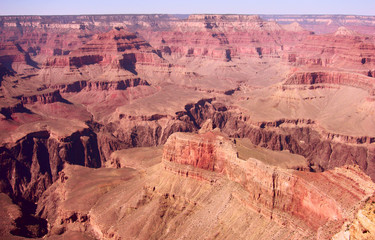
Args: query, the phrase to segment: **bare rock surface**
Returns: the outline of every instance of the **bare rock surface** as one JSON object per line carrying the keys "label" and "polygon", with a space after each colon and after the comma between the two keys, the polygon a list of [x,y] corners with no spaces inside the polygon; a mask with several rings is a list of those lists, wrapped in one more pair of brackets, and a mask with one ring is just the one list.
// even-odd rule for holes
{"label": "bare rock surface", "polygon": [[[52,227],[46,238],[60,237],[79,232],[95,239],[118,239],[129,238],[148,239],[153,238],[173,239],[181,237],[194,239],[204,234],[209,238],[232,238],[245,239],[256,237],[266,239],[276,235],[278,239],[328,239],[338,232],[345,221],[353,221],[360,207],[375,190],[375,184],[357,167],[344,167],[321,173],[313,173],[270,165],[261,160],[251,158],[244,160],[237,158],[237,146],[222,133],[208,132],[200,135],[184,133],[175,133],[168,140],[162,152],[154,148],[134,148],[131,155],[142,157],[151,164],[136,169],[126,168],[91,169],[80,166],[66,165],[59,178],[40,198],[38,204],[37,215],[47,219]],[[273,153],[267,153],[264,157],[271,157]]]}
{"label": "bare rock surface", "polygon": [[371,203],[375,173],[375,55],[374,18],[370,16],[302,16],[197,14],[189,16],[155,14],[150,15],[40,16],[0,16],[0,185],[1,221],[0,238],[14,239],[27,237],[53,239],[182,239],[216,238],[225,239],[327,239],[334,237],[371,238]]}

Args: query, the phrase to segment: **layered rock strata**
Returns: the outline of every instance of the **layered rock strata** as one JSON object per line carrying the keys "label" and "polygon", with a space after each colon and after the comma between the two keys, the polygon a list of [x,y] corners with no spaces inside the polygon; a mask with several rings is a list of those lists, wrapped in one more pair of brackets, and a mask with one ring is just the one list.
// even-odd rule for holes
{"label": "layered rock strata", "polygon": [[178,133],[171,135],[164,147],[163,162],[165,168],[183,176],[207,180],[212,182],[217,180],[217,176],[196,169],[202,169],[218,173],[225,176],[231,180],[238,183],[250,193],[250,198],[245,200],[245,204],[251,205],[253,209],[281,224],[290,221],[306,231],[300,234],[316,234],[321,236],[329,237],[329,230],[338,231],[336,226],[348,218],[352,218],[352,207],[374,192],[374,185],[370,179],[356,167],[350,167],[340,168],[322,173],[316,173],[298,172],[269,166],[255,159],[241,160],[237,158],[234,146],[228,139],[220,134],[209,132],[201,135]]}
{"label": "layered rock strata", "polygon": [[[163,15],[114,16],[0,17],[0,128],[1,192],[6,192],[21,208],[40,199],[37,213],[56,227],[50,234],[50,239],[68,237],[110,239],[126,236],[137,238],[201,238],[201,233],[190,226],[206,230],[208,238],[246,238],[246,233],[266,239],[274,237],[279,239],[329,237],[328,230],[334,230],[353,215],[349,209],[369,193],[364,187],[368,180],[361,171],[375,178],[375,154],[372,116],[374,112],[374,39],[370,36],[361,36],[350,28],[340,28],[333,34],[315,35],[295,23],[285,26],[253,16],[221,15],[193,15],[186,19]],[[196,136],[172,134],[176,132],[201,132],[217,128],[230,137],[249,139],[254,146],[303,155],[308,163],[293,165],[295,169],[320,173],[306,173],[269,165],[251,158],[245,162],[237,157],[232,145],[221,134],[211,133]],[[137,166],[135,159],[121,158],[131,148],[163,145],[166,141],[165,160],[158,168],[156,157]],[[67,187],[86,180],[73,178],[81,173],[89,179],[104,178],[97,182],[99,189],[92,201],[80,197],[80,189]],[[65,168],[64,163],[96,168],[104,166],[118,168],[129,166],[139,171],[134,175],[123,169],[97,170],[69,165]],[[353,236],[364,230],[371,232],[360,218],[361,226],[355,223]],[[269,232],[254,225],[249,224],[258,222],[270,228]],[[328,112],[342,108],[346,111],[338,116]],[[11,209],[15,215],[6,222],[24,219]],[[203,215],[211,219],[202,223],[199,212],[207,210]],[[238,213],[243,222],[230,217],[232,212]],[[347,132],[346,119],[354,123]],[[126,202],[113,202],[114,195]],[[184,192],[180,189],[197,189],[197,192]],[[16,231],[33,227],[17,226]],[[336,120],[325,121],[325,126],[321,121],[332,117]],[[357,98],[352,103],[343,98]],[[319,115],[324,105],[331,105]],[[151,222],[141,216],[152,216]],[[140,224],[133,219],[139,219],[147,224]],[[9,199],[0,198],[8,206]],[[267,97],[267,91],[273,92],[273,96]],[[93,189],[87,179],[87,189]],[[202,184],[203,188],[197,188],[197,182]],[[193,214],[192,220],[183,221]],[[297,226],[306,226],[306,231]],[[215,219],[221,219],[217,225]]]}
{"label": "layered rock strata", "polygon": [[286,85],[306,85],[323,84],[327,84],[344,85],[361,88],[367,91],[372,95],[374,94],[375,83],[375,79],[371,77],[366,76],[357,73],[328,71],[326,72],[296,72],[283,83]]}
{"label": "layered rock strata", "polygon": [[[244,115],[236,109],[219,108],[220,104],[209,101],[198,102],[186,111],[199,126],[207,119],[212,119],[213,126],[219,128],[228,135],[234,137],[245,137],[250,139],[252,143],[264,147],[274,150],[289,150],[290,152],[302,155],[309,160],[313,171],[319,171],[349,164],[358,164],[363,171],[374,178],[374,150],[371,144],[373,141],[373,137],[358,137],[342,136],[339,134],[333,134],[321,129],[310,120],[301,121],[292,121],[292,124],[281,124],[286,122],[282,120],[269,123],[267,122],[255,123],[251,120],[250,116]],[[308,124],[298,124],[298,122],[305,122]]]}

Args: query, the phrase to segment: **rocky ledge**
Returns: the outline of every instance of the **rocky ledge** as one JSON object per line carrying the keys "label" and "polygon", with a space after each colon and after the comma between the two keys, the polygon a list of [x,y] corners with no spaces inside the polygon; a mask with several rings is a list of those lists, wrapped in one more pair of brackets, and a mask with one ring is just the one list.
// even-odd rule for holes
{"label": "rocky ledge", "polygon": [[375,184],[357,167],[347,166],[320,173],[304,172],[268,165],[254,158],[243,160],[237,158],[235,147],[233,143],[221,133],[209,132],[200,135],[180,133],[172,134],[164,146],[163,163],[166,169],[183,176],[206,180],[213,182],[222,177],[226,178],[241,185],[249,194],[249,198],[242,199],[246,205],[250,205],[253,210],[271,219],[275,220],[278,224],[293,223],[299,226],[298,230],[303,234],[302,228],[310,235],[318,235],[328,237],[333,232],[338,232],[341,225],[348,219],[353,219],[353,207],[357,210],[357,204],[369,197],[375,189]]}

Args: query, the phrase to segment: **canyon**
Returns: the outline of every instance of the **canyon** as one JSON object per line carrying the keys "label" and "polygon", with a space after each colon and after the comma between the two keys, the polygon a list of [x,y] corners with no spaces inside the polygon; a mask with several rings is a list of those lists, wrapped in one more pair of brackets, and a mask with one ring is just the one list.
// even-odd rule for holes
{"label": "canyon", "polygon": [[199,239],[281,239],[371,239],[375,237],[374,199],[375,179],[375,18],[370,16],[260,15],[154,15],[31,16],[0,16],[0,212],[0,239],[44,238],[49,239]]}

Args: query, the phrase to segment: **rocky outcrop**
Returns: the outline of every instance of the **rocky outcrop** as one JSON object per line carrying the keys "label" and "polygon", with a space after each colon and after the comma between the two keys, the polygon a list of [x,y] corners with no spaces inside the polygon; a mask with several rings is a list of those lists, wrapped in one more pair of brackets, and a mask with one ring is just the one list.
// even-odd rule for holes
{"label": "rocky outcrop", "polygon": [[[291,221],[295,224],[299,224],[314,232],[320,231],[320,235],[329,235],[330,226],[329,222],[337,224],[351,216],[352,206],[371,194],[375,187],[372,181],[356,167],[348,167],[334,170],[323,173],[316,173],[296,172],[292,170],[285,170],[267,165],[255,159],[249,159],[245,161],[237,159],[233,143],[220,134],[211,132],[199,135],[179,133],[171,135],[164,147],[163,156],[163,161],[165,168],[183,176],[216,181],[210,173],[194,170],[198,168],[219,173],[244,187],[250,194],[247,204],[251,205],[258,212],[278,222]],[[327,189],[342,189],[332,193]],[[291,220],[290,217],[299,219]]]}
{"label": "rocky outcrop", "polygon": [[103,56],[97,55],[87,55],[85,56],[77,57],[73,57],[69,58],[69,66],[79,68],[86,65],[96,64],[101,62],[102,60],[103,62]]}
{"label": "rocky outcrop", "polygon": [[260,58],[266,57],[273,58],[279,58],[284,48],[283,44],[288,45],[292,42],[297,42],[302,38],[310,34],[308,31],[287,31],[274,22],[265,21],[257,16],[235,15],[192,15],[186,20],[178,22],[174,22],[169,31],[158,31],[152,34],[144,33],[144,37],[148,41],[164,55],[176,58],[186,57],[211,58],[211,59],[229,61],[243,57]]}
{"label": "rocky outcrop", "polygon": [[11,42],[6,42],[8,43],[2,43],[0,46],[0,64],[1,62],[4,66],[5,64],[9,66],[10,66],[14,63],[25,63],[26,65],[26,57],[24,53],[23,52],[22,48]]}
{"label": "rocky outcrop", "polygon": [[103,127],[98,133],[98,142],[103,160],[110,159],[111,153],[117,150],[125,148],[140,147],[156,146],[164,144],[172,133],[177,132],[191,132],[196,130],[195,126],[190,122],[186,122],[182,120],[176,119],[170,116],[153,115],[151,116],[142,116],[135,118],[123,116],[120,116],[121,120],[119,122],[115,122]]}
{"label": "rocky outcrop", "polygon": [[58,179],[58,174],[63,168],[64,162],[91,167],[101,167],[101,161],[98,150],[96,135],[88,129],[75,132],[71,135],[66,137],[58,138],[51,136],[50,132],[46,131],[33,132],[28,134],[14,143],[2,144],[0,151],[1,177],[1,192],[7,193],[14,199],[24,199],[35,202],[39,197],[52,183]]}
{"label": "rocky outcrop", "polygon": [[23,104],[30,104],[38,102],[39,103],[45,104],[57,102],[63,102],[64,100],[60,94],[60,92],[59,90],[55,90],[53,91],[46,91],[38,92],[35,94],[29,95],[25,95],[17,97],[21,102]]}
{"label": "rocky outcrop", "polygon": [[52,88],[56,88],[60,90],[61,92],[66,93],[79,92],[83,90],[86,91],[97,91],[120,90],[125,90],[130,87],[143,86],[149,86],[149,83],[145,80],[138,78],[132,78],[130,79],[123,80],[117,81],[78,81],[71,83],[52,86]]}
{"label": "rocky outcrop", "polygon": [[341,231],[334,235],[332,239],[337,240],[341,239],[346,240],[354,239],[355,240],[369,240],[375,238],[374,217],[374,207],[375,202],[374,200],[374,196],[371,196],[361,203],[360,209],[355,213],[355,217],[349,221],[345,222],[345,223],[342,227]]}
{"label": "rocky outcrop", "polygon": [[[9,75],[14,75],[15,72],[24,73],[28,72],[33,71],[39,68],[37,62],[33,61],[29,54],[22,49],[22,47],[18,44],[11,42],[0,42],[0,64],[7,68],[9,72],[6,74],[12,73]],[[3,74],[0,75],[4,75],[4,72]]]}
{"label": "rocky outcrop", "polygon": [[118,28],[106,33],[97,35],[94,39],[78,49],[70,53],[69,58],[69,66],[79,68],[86,65],[96,64],[105,65],[112,63],[116,63],[124,69],[129,71],[134,72],[136,68],[136,63],[143,64],[163,64],[163,59],[160,58],[148,43],[140,39],[133,33],[128,32],[123,29]]}
{"label": "rocky outcrop", "polygon": [[374,223],[375,217],[374,219],[375,201],[374,196],[373,196],[367,200],[364,204],[364,206],[360,209],[356,215],[356,217],[352,223],[349,229],[350,236],[349,239],[359,240],[360,239],[371,239],[375,237],[375,221]]}
{"label": "rocky outcrop", "polygon": [[[197,231],[204,232],[212,239],[217,234],[230,237],[235,235],[239,239],[246,239],[250,236],[258,236],[262,239],[268,239],[275,235],[279,239],[288,239],[292,237],[298,239],[328,239],[337,232],[344,220],[351,219],[358,208],[358,203],[371,194],[375,189],[374,183],[356,167],[346,167],[320,173],[301,172],[269,165],[255,159],[242,160],[237,158],[234,144],[221,133],[207,132],[201,135],[178,133],[171,135],[164,147],[162,164],[157,161],[150,166],[139,171],[127,168],[113,169],[92,169],[79,166],[68,165],[60,172],[58,180],[39,198],[37,215],[47,219],[51,229],[46,238],[54,238],[66,236],[72,231],[78,231],[83,235],[96,236],[96,238],[118,238],[122,237],[147,238],[154,237],[158,238],[173,239],[180,235],[193,236]],[[131,150],[141,156],[144,148]],[[167,226],[173,226],[174,231],[168,231]],[[158,158],[159,153],[155,152],[150,154]],[[213,221],[202,221],[208,217]]]}
{"label": "rocky outcrop", "polygon": [[273,122],[253,122],[250,117],[236,109],[231,109],[223,104],[217,102],[212,99],[206,99],[186,107],[186,112],[180,115],[188,117],[198,129],[206,119],[212,119],[213,128],[219,127],[226,134],[232,137],[249,138],[253,144],[274,150],[289,150],[290,152],[302,155],[307,158],[311,165],[311,170],[316,171],[330,169],[348,164],[358,164],[362,170],[374,179],[375,175],[375,150],[370,144],[375,140],[370,136],[347,136],[330,133],[320,127],[310,120],[281,120]]}
{"label": "rocky outcrop", "polygon": [[143,82],[150,78],[154,82],[159,82],[171,75],[176,75],[182,78],[186,78],[183,73],[180,73],[181,67],[178,67],[176,71],[172,71],[172,64],[170,64],[162,58],[160,53],[154,49],[145,41],[133,33],[127,31],[122,28],[115,28],[108,32],[95,35],[92,40],[85,43],[80,47],[66,55],[60,55],[48,57],[43,65],[44,70],[39,72],[38,78],[47,79],[51,79],[52,85],[66,85],[66,81],[70,84],[77,82],[88,82],[93,79],[96,82],[104,82],[109,81],[118,82],[127,81],[131,79],[141,78]]}
{"label": "rocky outcrop", "polygon": [[111,152],[124,148],[154,146],[164,144],[173,132],[196,132],[204,125],[206,121],[210,120],[213,128],[219,128],[224,133],[231,137],[248,138],[253,144],[276,151],[288,150],[292,153],[303,155],[309,162],[311,171],[323,171],[346,165],[357,164],[366,173],[374,179],[375,173],[375,149],[371,146],[375,141],[374,137],[368,136],[351,136],[329,132],[321,127],[314,121],[310,119],[281,119],[269,122],[265,121],[260,122],[252,121],[251,117],[232,107],[227,106],[213,99],[203,99],[195,103],[185,105],[185,111],[177,112],[175,116],[164,115],[136,116],[120,114],[118,121],[114,121],[98,130],[98,140],[102,158],[109,159]]}
{"label": "rocky outcrop", "polygon": [[164,147],[162,160],[185,165],[190,165],[198,168],[218,172],[224,172],[228,161],[233,161],[236,157],[236,152],[233,147],[224,136],[221,136],[212,132],[209,132],[199,135],[183,133],[175,133],[170,136]]}
{"label": "rocky outcrop", "polygon": [[70,64],[69,58],[65,57],[55,57],[53,58],[48,58],[45,63],[44,62],[45,67],[56,68],[63,68],[69,66]]}
{"label": "rocky outcrop", "polygon": [[367,71],[374,68],[374,59],[375,47],[373,41],[366,37],[355,33],[351,31],[340,28],[335,34],[317,35],[311,35],[284,53],[283,60],[295,66],[319,67],[332,68],[333,72],[336,68],[346,69],[351,72],[357,72],[361,73],[363,70]]}
{"label": "rocky outcrop", "polygon": [[373,93],[375,86],[375,81],[373,78],[365,76],[360,74],[345,72],[335,72],[329,71],[331,72],[299,72],[295,73],[284,82],[285,85],[293,85],[293,84],[297,85],[301,84],[305,85],[322,84],[331,84],[344,85],[361,88],[370,92]]}

